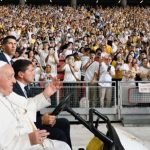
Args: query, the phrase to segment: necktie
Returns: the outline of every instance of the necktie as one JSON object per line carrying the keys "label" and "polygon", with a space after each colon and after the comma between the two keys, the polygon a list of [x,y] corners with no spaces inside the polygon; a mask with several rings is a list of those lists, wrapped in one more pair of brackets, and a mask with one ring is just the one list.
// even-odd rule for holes
{"label": "necktie", "polygon": [[30,90],[29,86],[25,86],[24,88],[25,90],[25,94],[27,98],[30,97]]}
{"label": "necktie", "polygon": [[13,65],[14,61],[12,60],[10,60],[10,64]]}

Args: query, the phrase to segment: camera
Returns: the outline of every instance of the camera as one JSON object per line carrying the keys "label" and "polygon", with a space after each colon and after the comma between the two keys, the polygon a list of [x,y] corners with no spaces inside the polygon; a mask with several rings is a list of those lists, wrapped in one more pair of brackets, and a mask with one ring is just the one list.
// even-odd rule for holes
{"label": "camera", "polygon": [[108,73],[111,69],[111,66],[108,66],[107,71]]}

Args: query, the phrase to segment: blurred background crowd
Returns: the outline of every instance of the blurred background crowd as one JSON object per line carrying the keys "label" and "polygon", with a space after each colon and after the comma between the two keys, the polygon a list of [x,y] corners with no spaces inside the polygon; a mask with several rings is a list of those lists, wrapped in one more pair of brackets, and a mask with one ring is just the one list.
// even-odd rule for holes
{"label": "blurred background crowd", "polygon": [[[15,56],[13,58],[14,61],[21,58],[29,59],[33,62],[36,74],[35,81],[51,80],[52,78],[56,76],[64,81],[74,82],[82,80],[83,81],[94,82],[92,81],[129,80],[133,81],[138,80],[147,81],[150,77],[150,66],[149,62],[150,58],[150,21],[149,17],[150,11],[150,7],[129,7],[123,8],[119,7],[105,8],[100,7],[95,8],[82,6],[76,9],[68,6],[52,6],[48,5],[40,6],[26,6],[4,5],[0,7],[0,42],[6,35],[14,35],[17,39],[17,47]],[[105,80],[101,75],[108,72],[112,79],[108,76]],[[111,69],[107,68],[112,65]]]}

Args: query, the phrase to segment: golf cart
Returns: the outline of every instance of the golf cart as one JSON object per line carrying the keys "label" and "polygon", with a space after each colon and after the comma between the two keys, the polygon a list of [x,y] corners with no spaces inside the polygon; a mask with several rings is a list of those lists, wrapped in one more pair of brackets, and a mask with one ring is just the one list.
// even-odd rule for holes
{"label": "golf cart", "polygon": [[[143,144],[139,142],[131,136],[128,133],[121,130],[113,127],[108,117],[107,116],[102,114],[95,109],[91,108],[90,110],[89,108],[89,120],[87,121],[85,120],[77,113],[71,108],[69,107],[68,102],[69,104],[69,99],[72,94],[71,92],[67,97],[64,98],[54,110],[51,114],[53,115],[57,115],[62,111],[66,111],[76,118],[75,119],[79,121],[80,125],[81,124],[94,134],[94,138],[90,141],[86,148],[86,150],[134,150],[132,149],[141,150],[149,150]],[[98,130],[98,126],[99,122],[100,119],[104,121],[106,124],[107,129],[107,133],[105,134],[102,132]],[[97,118],[97,120],[95,122],[94,119],[94,114]]]}

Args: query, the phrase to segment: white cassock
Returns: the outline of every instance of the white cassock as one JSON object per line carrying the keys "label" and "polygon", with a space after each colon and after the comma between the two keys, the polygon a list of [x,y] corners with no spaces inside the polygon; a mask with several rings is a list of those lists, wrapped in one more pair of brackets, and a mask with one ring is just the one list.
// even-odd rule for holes
{"label": "white cassock", "polygon": [[28,134],[36,130],[34,123],[33,123],[36,117],[36,111],[37,111],[44,107],[48,106],[51,104],[45,98],[43,94],[40,94],[33,98],[31,98],[27,101],[24,97],[20,96],[15,93],[12,92],[9,96],[5,97],[0,93],[0,150],[70,150],[69,146],[65,143],[60,141],[48,139],[45,139],[42,145],[38,144],[33,146],[32,144],[31,146],[29,139]]}

